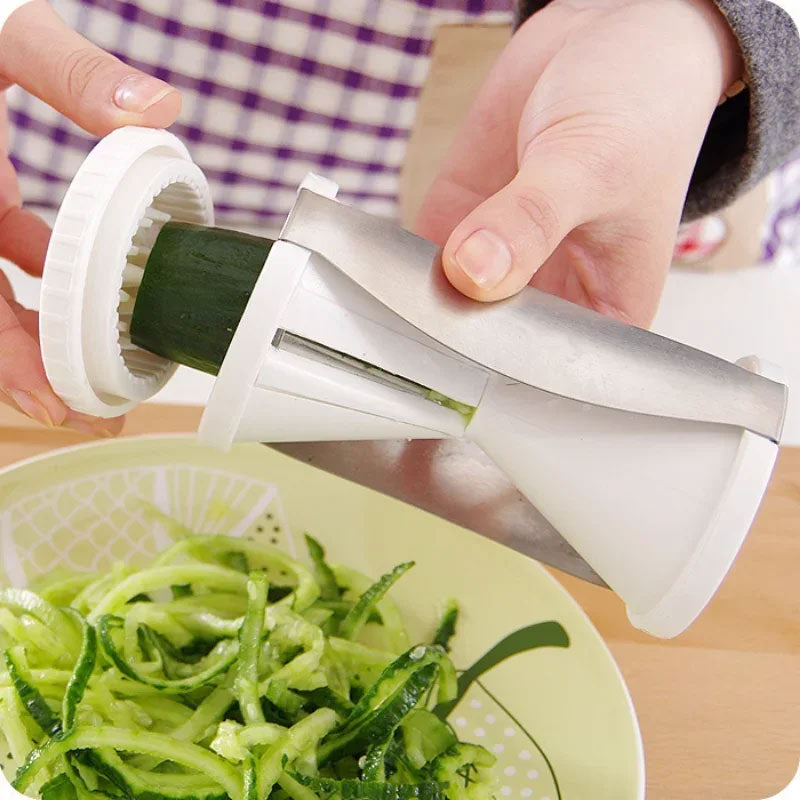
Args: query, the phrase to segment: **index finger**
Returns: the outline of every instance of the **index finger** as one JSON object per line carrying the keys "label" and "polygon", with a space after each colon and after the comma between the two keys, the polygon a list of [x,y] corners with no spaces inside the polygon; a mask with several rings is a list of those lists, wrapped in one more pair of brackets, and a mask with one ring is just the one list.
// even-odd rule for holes
{"label": "index finger", "polygon": [[168,84],[131,67],[95,45],[65,24],[45,0],[30,0],[10,15],[0,32],[0,77],[17,84],[36,96],[92,134],[103,136],[115,128],[127,125],[154,127],[167,127],[175,121],[180,109],[180,93]]}

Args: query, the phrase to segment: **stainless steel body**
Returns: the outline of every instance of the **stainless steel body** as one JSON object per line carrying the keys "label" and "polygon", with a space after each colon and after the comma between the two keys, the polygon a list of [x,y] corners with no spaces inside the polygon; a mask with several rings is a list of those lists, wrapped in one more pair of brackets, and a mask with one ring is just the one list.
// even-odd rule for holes
{"label": "stainless steel body", "polygon": [[474,443],[461,439],[446,440],[313,442],[270,444],[272,448],[318,468],[395,498],[487,537],[567,573],[599,585],[606,585],[580,556],[521,493],[497,466]]}
{"label": "stainless steel body", "polygon": [[[496,304],[479,304],[461,295],[447,281],[440,266],[441,248],[390,223],[302,188],[280,238],[319,254],[390,310],[445,347],[511,381],[522,392],[527,387],[583,402],[631,413],[739,427],[776,442],[780,439],[787,402],[787,387],[727,361],[641,329],[629,326],[529,287],[511,299]],[[300,460],[403,501],[472,530],[584,580],[605,586],[596,573],[476,445],[466,440],[296,443],[270,445]]]}
{"label": "stainless steel body", "polygon": [[441,252],[437,246],[388,222],[303,188],[280,237],[321,255],[385,306],[435,340],[463,356],[512,380],[564,397],[629,412],[742,427],[774,441],[780,440],[787,400],[787,387],[722,359],[636,327],[629,326],[530,287],[500,304],[479,304],[463,296],[449,284],[438,266]]}

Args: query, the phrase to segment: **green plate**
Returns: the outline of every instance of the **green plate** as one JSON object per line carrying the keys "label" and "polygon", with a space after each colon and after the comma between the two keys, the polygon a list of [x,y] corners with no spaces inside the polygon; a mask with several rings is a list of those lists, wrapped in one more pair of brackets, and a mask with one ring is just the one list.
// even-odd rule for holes
{"label": "green plate", "polygon": [[[313,469],[259,445],[242,445],[223,455],[181,436],[122,440],[64,450],[17,465],[0,473],[0,585],[22,586],[51,569],[98,570],[117,560],[144,562],[172,541],[163,514],[198,532],[257,537],[272,542],[305,559],[301,534],[309,531],[323,543],[331,559],[375,577],[400,561],[415,560],[417,565],[392,591],[405,616],[412,638],[430,636],[438,602],[453,596],[463,608],[452,656],[461,673],[460,696],[449,717],[462,739],[482,744],[497,754],[498,800],[639,800],[644,797],[643,748],[634,709],[620,673],[602,640],[575,602],[539,564],[499,545],[398,502]],[[7,751],[0,740],[0,759]]]}

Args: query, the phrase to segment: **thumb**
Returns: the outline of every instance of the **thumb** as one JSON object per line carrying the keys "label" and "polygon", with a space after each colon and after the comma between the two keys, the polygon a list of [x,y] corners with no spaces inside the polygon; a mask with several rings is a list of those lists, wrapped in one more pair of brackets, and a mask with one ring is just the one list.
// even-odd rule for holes
{"label": "thumb", "polygon": [[179,92],[162,81],[130,67],[90,42],[65,24],[45,0],[32,0],[12,13],[0,32],[0,78],[23,87],[94,135],[101,136],[122,125],[137,125],[153,127],[166,127],[174,122],[180,110]]}
{"label": "thumb", "polygon": [[530,147],[518,173],[506,186],[480,204],[453,231],[443,251],[443,266],[448,279],[462,293],[477,300],[492,301],[506,298],[520,291],[574,228],[588,221],[592,215],[590,204],[593,193],[590,177],[577,160],[550,150],[539,152]]}

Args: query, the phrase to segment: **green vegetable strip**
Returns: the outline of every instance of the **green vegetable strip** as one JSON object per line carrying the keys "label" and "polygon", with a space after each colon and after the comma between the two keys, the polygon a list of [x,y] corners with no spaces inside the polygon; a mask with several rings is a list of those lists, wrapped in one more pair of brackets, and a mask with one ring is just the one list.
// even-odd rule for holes
{"label": "green vegetable strip", "polygon": [[286,792],[291,800],[319,800],[317,794],[312,790],[298,781],[285,771],[277,781],[278,785]]}
{"label": "green vegetable strip", "polygon": [[239,633],[239,658],[234,687],[244,721],[248,724],[256,724],[265,722],[258,691],[258,664],[268,590],[268,582],[263,574],[254,573],[250,578],[247,585],[248,605],[244,620]]}
{"label": "green vegetable strip", "polygon": [[95,631],[78,612],[73,609],[65,610],[75,621],[82,633],[82,646],[72,674],[67,684],[62,707],[62,726],[64,731],[68,733],[74,727],[76,710],[82,699],[86,690],[95,665],[97,653],[97,640]]}
{"label": "green vegetable strip", "polygon": [[68,606],[85,587],[97,580],[97,576],[92,574],[65,577],[40,584],[33,583],[30,589],[44,600],[56,606]]}
{"label": "green vegetable strip", "polygon": [[438,625],[433,638],[433,644],[442,647],[445,651],[449,651],[449,644],[455,633],[456,624],[459,612],[459,607],[455,600],[451,599],[441,606]]}
{"label": "green vegetable strip", "polygon": [[81,590],[70,605],[85,615],[89,613],[98,600],[112,588],[117,585],[127,577],[133,573],[132,569],[122,562],[116,562],[112,566],[108,574],[99,577]]}
{"label": "green vegetable strip", "polygon": [[334,600],[338,599],[341,593],[336,581],[335,575],[326,560],[325,552],[321,544],[307,533],[305,539],[308,551],[314,566],[314,574],[320,586],[320,597],[324,600]]}
{"label": "green vegetable strip", "polygon": [[[390,596],[386,595],[375,605],[381,619],[384,641],[383,648],[398,653],[407,649],[410,643],[405,628],[402,617],[396,605]],[[370,579],[354,570],[340,565],[332,565],[339,587],[345,587],[359,596],[365,592],[373,583]]]}
{"label": "green vegetable strip", "polygon": [[197,583],[209,588],[215,588],[231,591],[246,587],[247,577],[236,571],[212,565],[199,564],[153,568],[131,575],[105,594],[88,616],[89,623],[95,624],[102,616],[113,613],[136,595],[176,584]]}
{"label": "green vegetable strip", "polygon": [[339,780],[306,776],[295,773],[292,777],[300,783],[309,787],[319,796],[334,796],[343,800],[445,800],[445,784],[429,781],[412,784],[390,783],[348,779]]}
{"label": "green vegetable strip", "polygon": [[428,711],[423,709],[415,709],[408,714],[401,724],[406,755],[413,767],[419,769],[458,742],[455,734],[450,726]]}
{"label": "green vegetable strip", "polygon": [[364,592],[356,604],[347,615],[341,624],[339,631],[340,637],[346,639],[356,639],[372,611],[378,602],[398,579],[413,566],[414,562],[408,562],[399,565],[390,572],[384,575]]}
{"label": "green vegetable strip", "polygon": [[258,800],[258,791],[256,765],[254,757],[250,755],[245,769],[243,783],[243,800]]}
{"label": "green vegetable strip", "polygon": [[238,643],[230,640],[221,641],[201,664],[201,668],[190,677],[172,680],[167,678],[155,677],[147,675],[127,662],[117,648],[112,637],[112,630],[122,627],[122,619],[111,615],[103,615],[98,621],[98,634],[101,646],[105,654],[122,674],[131,679],[166,692],[183,693],[206,685],[228,669],[237,658]]}
{"label": "green vegetable strip", "polygon": [[386,780],[385,769],[385,758],[387,751],[393,740],[394,731],[392,731],[392,735],[382,743],[374,743],[368,749],[363,759],[362,780],[367,781],[378,781],[382,782]]}
{"label": "green vegetable strip", "polygon": [[318,742],[337,724],[336,713],[329,709],[319,709],[293,726],[273,745],[261,756],[257,765],[258,781],[258,797],[265,798],[284,770],[285,764],[295,760],[300,754],[317,746]]}
{"label": "green vegetable strip", "polygon": [[32,592],[22,589],[9,588],[0,591],[0,605],[19,612],[30,615],[41,621],[71,653],[77,652],[80,644],[72,626],[61,611]]}
{"label": "green vegetable strip", "polygon": [[[457,608],[452,602],[441,610],[434,644],[409,647],[402,617],[387,592],[412,564],[402,564],[375,582],[351,569],[329,566],[321,544],[307,536],[312,571],[275,549],[253,541],[179,532],[182,538],[143,570],[116,564],[109,573],[74,581],[62,576],[39,584],[48,597],[73,606],[67,609],[20,590],[4,590],[0,611],[0,652],[8,652],[4,669],[0,669],[0,725],[18,769],[15,787],[49,800],[453,800],[492,800],[491,755],[474,746],[461,746],[451,728],[437,715],[457,698],[458,681],[445,649],[453,633]],[[438,685],[436,715],[428,709]]]}
{"label": "green vegetable strip", "polygon": [[8,649],[5,654],[6,665],[19,701],[37,724],[46,734],[51,735],[59,732],[61,728],[61,722],[58,717],[49,706],[37,688],[32,685],[21,662],[21,647],[16,654]]}
{"label": "green vegetable strip", "polygon": [[19,763],[23,763],[29,752],[35,747],[33,743],[23,721],[23,709],[14,688],[0,690],[0,729],[5,737],[14,760]]}
{"label": "green vegetable strip", "polygon": [[125,763],[112,749],[102,748],[91,752],[87,760],[93,767],[116,785],[126,794],[137,797],[175,798],[175,800],[225,800],[226,792],[203,775],[182,773],[174,774],[159,772],[148,772]]}
{"label": "green vegetable strip", "polygon": [[174,762],[190,768],[218,783],[233,800],[241,800],[242,784],[237,770],[224,760],[207,750],[196,745],[178,741],[167,735],[145,732],[132,731],[106,726],[100,727],[80,726],[63,738],[52,738],[41,747],[33,750],[27,761],[19,770],[13,786],[16,790],[24,793],[39,773],[59,758],[72,751],[107,747],[131,753],[139,753],[163,758],[165,754]]}
{"label": "green vegetable strip", "polygon": [[319,687],[322,677],[317,670],[322,658],[325,643],[324,636],[320,630],[286,608],[275,604],[268,609],[266,615],[267,627],[271,631],[270,641],[280,645],[282,638],[286,644],[291,643],[304,651],[261,682],[258,688],[259,694],[265,694],[274,682],[285,682],[288,687],[304,690],[312,690]]}
{"label": "green vegetable strip", "polygon": [[76,792],[75,800],[97,800],[97,796],[92,794],[87,788],[85,784],[77,770],[73,765],[73,757],[67,756],[64,760],[64,774],[67,776]]}
{"label": "green vegetable strip", "polygon": [[384,741],[390,737],[401,721],[421,700],[434,683],[437,673],[437,664],[430,663],[411,672],[399,688],[377,708],[365,710],[360,714],[360,703],[354,710],[344,727],[323,742],[317,755],[321,766],[334,760],[365,750],[376,741]]}
{"label": "green vegetable strip", "polygon": [[386,667],[380,677],[363,696],[356,705],[348,722],[364,715],[371,709],[378,708],[387,698],[392,696],[401,685],[407,681],[409,673],[423,666],[431,665],[438,671],[439,685],[439,702],[445,702],[455,696],[457,689],[457,677],[451,663],[441,647],[420,645],[407,651]]}
{"label": "green vegetable strip", "polygon": [[[268,568],[279,572],[284,571],[293,576],[297,583],[288,603],[297,612],[305,611],[319,596],[320,588],[310,570],[276,548],[246,539],[237,539],[234,546],[247,557],[252,569]],[[171,547],[155,560],[154,565],[159,566],[166,564],[183,555],[218,559],[225,554],[230,552],[233,545],[230,537],[219,535],[196,535],[187,537]],[[247,578],[240,575],[245,583]]]}
{"label": "green vegetable strip", "polygon": [[173,731],[172,735],[177,739],[193,742],[201,738],[207,729],[220,721],[231,706],[235,699],[233,692],[225,688],[220,687],[213,690],[200,704],[189,719]]}
{"label": "green vegetable strip", "polygon": [[[23,646],[30,661],[37,663],[54,661],[61,665],[69,663],[72,658],[71,654],[58,639],[56,634],[34,617],[26,614],[17,617],[9,609],[0,607],[0,642],[5,646],[9,637]],[[1,636],[4,629],[7,637]]]}

